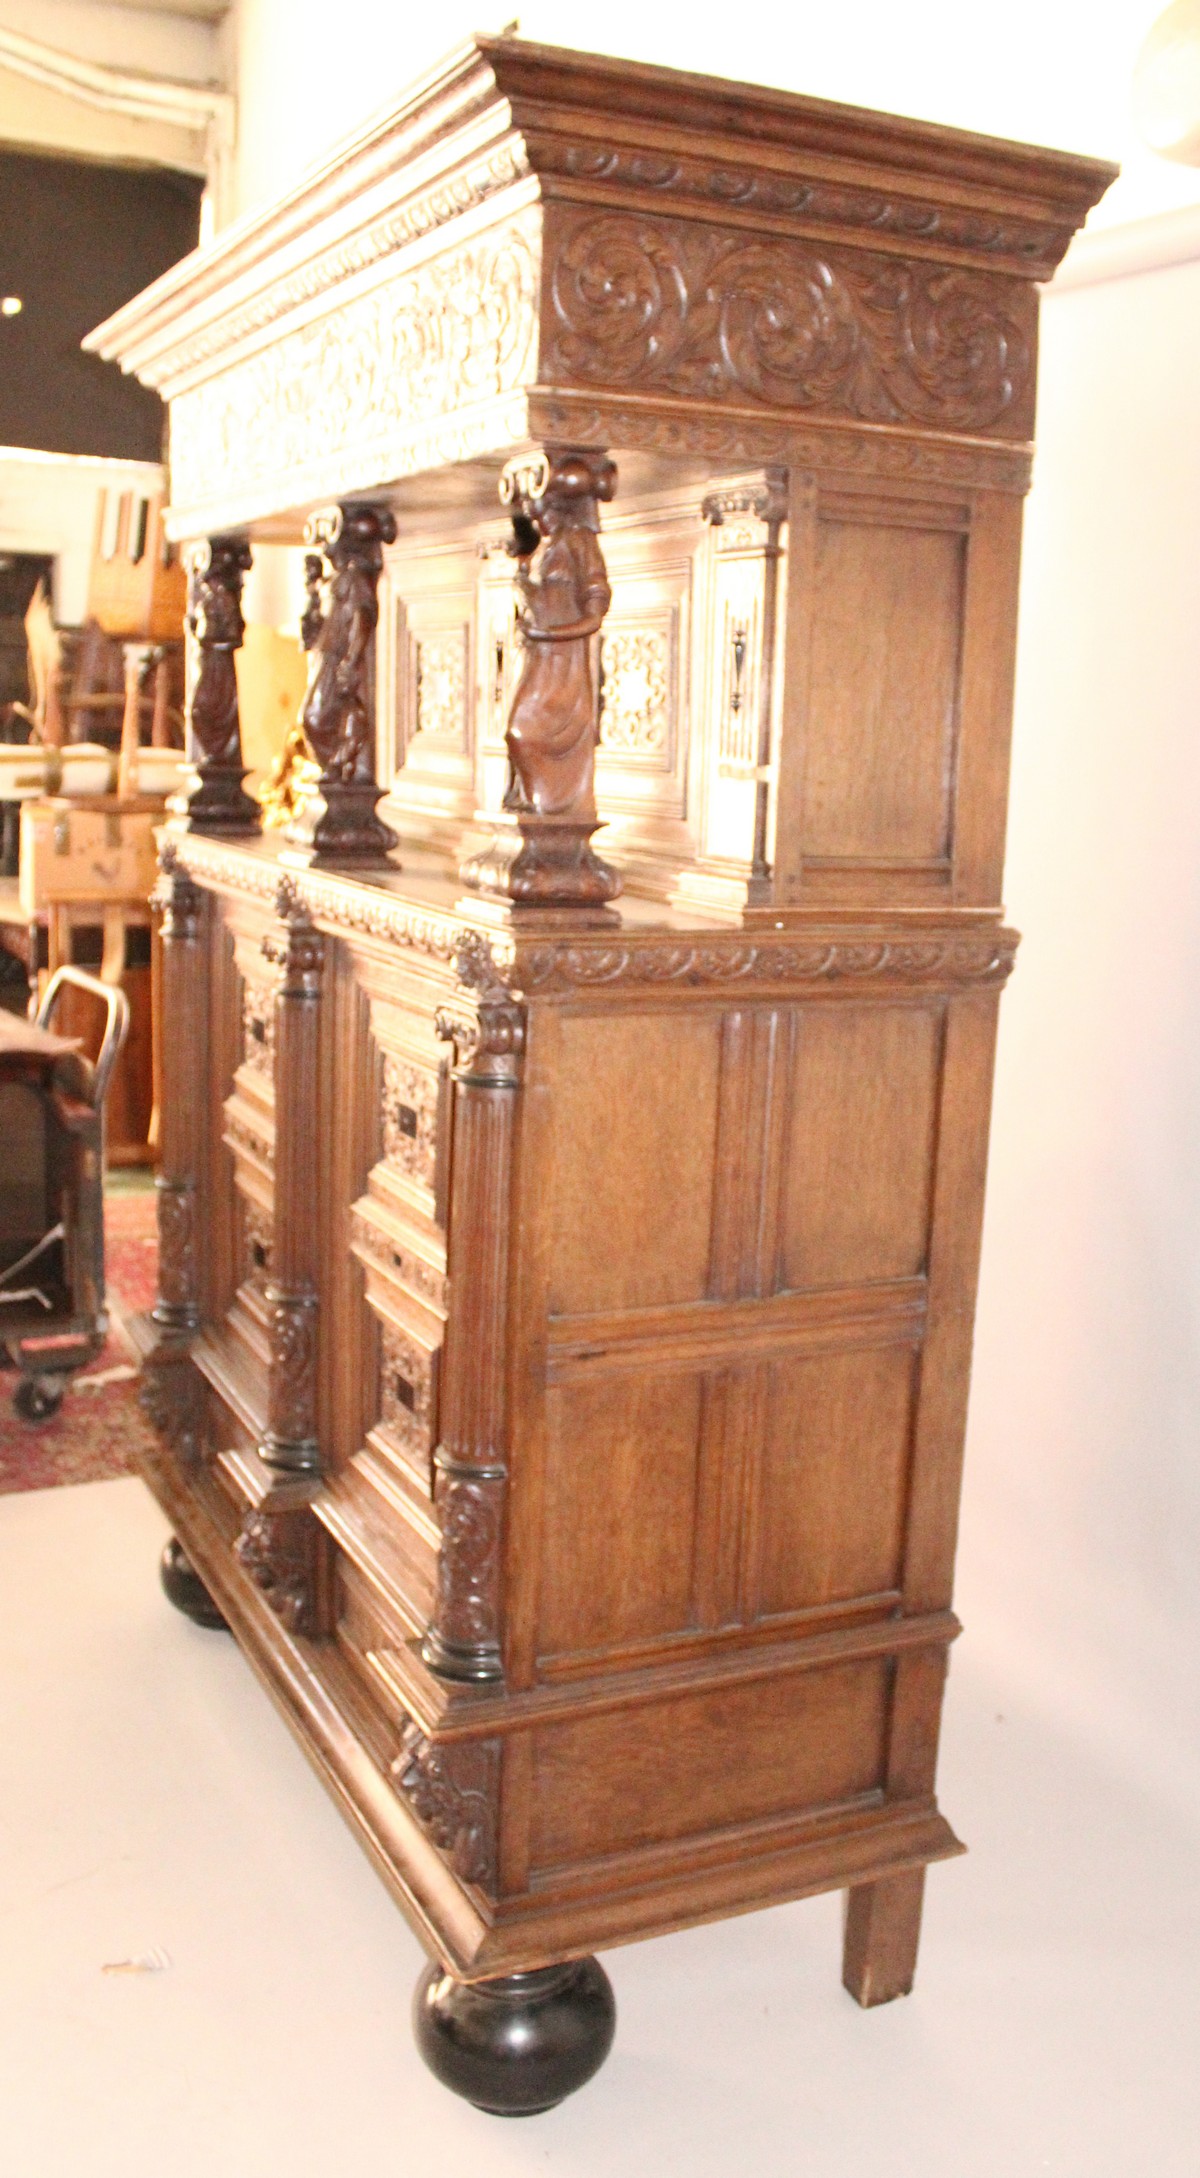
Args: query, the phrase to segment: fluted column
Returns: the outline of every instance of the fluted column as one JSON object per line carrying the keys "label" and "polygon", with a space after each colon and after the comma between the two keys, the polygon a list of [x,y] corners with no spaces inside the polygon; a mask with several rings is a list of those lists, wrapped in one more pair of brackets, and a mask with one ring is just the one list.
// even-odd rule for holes
{"label": "fluted column", "polygon": [[207,1032],[206,950],[204,944],[204,896],[178,859],[175,844],[168,840],[163,848],[155,903],[162,911],[162,1082],[160,1124],[160,1167],[156,1182],[159,1244],[158,1284],[153,1320],[166,1331],[193,1333],[200,1323],[197,1242],[197,1197],[206,1120]]}
{"label": "fluted column", "polygon": [[282,970],[276,997],[275,1099],[275,1188],[271,1275],[266,1294],[270,1313],[270,1359],[267,1432],[260,1449],[265,1464],[285,1474],[310,1474],[319,1468],[316,1410],[318,1229],[315,1178],[318,1117],[318,1042],[325,943],[286,879],[276,898],[285,933],[263,939],[263,952]]}
{"label": "fluted column", "polygon": [[465,948],[458,967],[475,1000],[439,1014],[437,1031],[456,1045],[453,1169],[449,1267],[452,1301],[445,1346],[441,1437],[435,1456],[435,1495],[442,1528],[435,1605],[422,1649],[430,1667],[451,1680],[488,1681],[502,1677],[500,1608],[501,1552],[506,1482],[506,1385],[507,1295],[512,1149],[524,1032],[524,1011],[497,980],[485,948]]}

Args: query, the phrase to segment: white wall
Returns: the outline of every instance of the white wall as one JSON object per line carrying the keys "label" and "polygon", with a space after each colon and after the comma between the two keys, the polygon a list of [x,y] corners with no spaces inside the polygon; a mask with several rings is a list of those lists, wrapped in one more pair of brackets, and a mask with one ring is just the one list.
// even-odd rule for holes
{"label": "white wall", "polygon": [[[1194,1787],[1200,1590],[1200,689],[1200,261],[1052,295],[1045,305],[1037,473],[1028,512],[1009,862],[1011,915],[1027,936],[1004,1007],[964,1519],[960,1603],[974,1639],[994,1650],[1002,1673],[1071,1705],[1097,1738],[1132,1736],[1163,1779]],[[1200,171],[1172,167],[1137,148],[1128,117],[1132,61],[1162,0],[1010,0],[1001,13],[941,0],[782,9],[776,0],[665,7],[615,0],[601,13],[538,1],[520,10],[523,33],[708,70],[1126,160],[1100,221],[1134,220],[1200,201]],[[232,31],[241,108],[238,185],[243,205],[273,194],[472,26],[499,28],[510,2],[415,15],[386,0],[341,0],[334,38],[319,0],[240,0]]]}
{"label": "white wall", "polygon": [[240,112],[236,205],[243,210],[270,198],[473,29],[497,30],[517,13],[524,36],[750,80],[989,132],[1122,159],[1126,171],[1102,217],[1134,218],[1200,199],[1200,173],[1172,166],[1139,149],[1129,117],[1129,82],[1138,47],[1165,0],[1008,0],[1001,12],[952,0],[859,0],[858,6],[781,5],[779,0],[742,0],[732,12],[726,0],[610,0],[602,10],[558,0],[456,0],[425,12],[387,0],[339,0],[334,30],[325,0],[237,0],[227,33]]}
{"label": "white wall", "polygon": [[89,570],[94,543],[98,492],[109,487],[119,493],[136,490],[147,496],[162,489],[163,472],[159,465],[67,456],[0,447],[0,550],[55,555],[54,584],[54,614],[59,625],[78,625],[85,619]]}

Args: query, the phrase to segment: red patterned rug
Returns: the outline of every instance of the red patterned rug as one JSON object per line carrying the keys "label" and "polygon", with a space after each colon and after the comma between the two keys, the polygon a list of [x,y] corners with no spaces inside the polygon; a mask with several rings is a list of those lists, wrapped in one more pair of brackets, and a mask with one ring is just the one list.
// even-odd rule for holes
{"label": "red patterned rug", "polygon": [[149,1443],[149,1427],[138,1406],[132,1349],[123,1327],[127,1317],[149,1307],[154,1300],[157,1258],[153,1187],[126,1187],[105,1196],[106,1268],[110,1329],[104,1348],[87,1369],[71,1379],[59,1412],[47,1422],[29,1425],[15,1414],[11,1398],[17,1379],[10,1370],[0,1374],[0,1494],[108,1479],[129,1472],[137,1446]]}

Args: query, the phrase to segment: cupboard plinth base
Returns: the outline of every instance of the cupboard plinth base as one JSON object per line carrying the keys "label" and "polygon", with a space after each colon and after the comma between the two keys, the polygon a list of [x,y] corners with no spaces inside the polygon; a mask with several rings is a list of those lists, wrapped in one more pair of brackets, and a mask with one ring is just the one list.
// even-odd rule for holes
{"label": "cupboard plinth base", "polygon": [[422,2058],[443,2084],[489,2114],[508,2116],[533,2115],[551,2109],[590,2080],[607,2058],[615,2030],[615,2002],[607,1974],[593,1957],[473,1983],[459,1981],[431,1963],[422,1976],[414,1996],[414,2034]]}

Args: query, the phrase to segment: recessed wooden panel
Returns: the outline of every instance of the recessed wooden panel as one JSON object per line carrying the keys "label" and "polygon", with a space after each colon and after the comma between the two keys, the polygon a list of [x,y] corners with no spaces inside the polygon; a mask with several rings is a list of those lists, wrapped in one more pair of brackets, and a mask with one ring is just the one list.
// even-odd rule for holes
{"label": "recessed wooden panel", "polygon": [[920,530],[839,520],[820,522],[817,535],[811,669],[805,765],[803,851],[808,856],[855,860],[937,861],[948,856],[964,571],[964,538],[953,530]]}
{"label": "recessed wooden panel", "polygon": [[697,1299],[705,1293],[711,1228],[719,1062],[719,1022],[713,1015],[687,1017],[677,1014],[566,1018],[563,1023],[559,1077],[556,1083],[555,1226],[550,1287],[552,1312],[569,1313]]}
{"label": "recessed wooden panel", "polygon": [[921,1274],[926,1258],[942,1030],[940,1005],[811,1006],[802,1010],[795,1046],[783,1184],[780,1267],[781,1283],[788,1288],[885,1280]]}
{"label": "recessed wooden panel", "polygon": [[693,1543],[702,1400],[699,1376],[621,1377],[553,1389],[549,1395],[541,1643],[545,1655],[589,1650],[681,1630],[690,1623]]}
{"label": "recessed wooden panel", "polygon": [[756,1617],[773,1616],[894,1589],[900,1585],[905,1505],[917,1356],[907,1346],[793,1357],[773,1368],[759,1481]]}
{"label": "recessed wooden panel", "polygon": [[888,1666],[877,1658],[644,1705],[631,1714],[608,1712],[544,1731],[536,1737],[533,1803],[532,1866],[539,1869],[720,1830],[748,1822],[801,1814],[881,1788],[884,1772]]}

